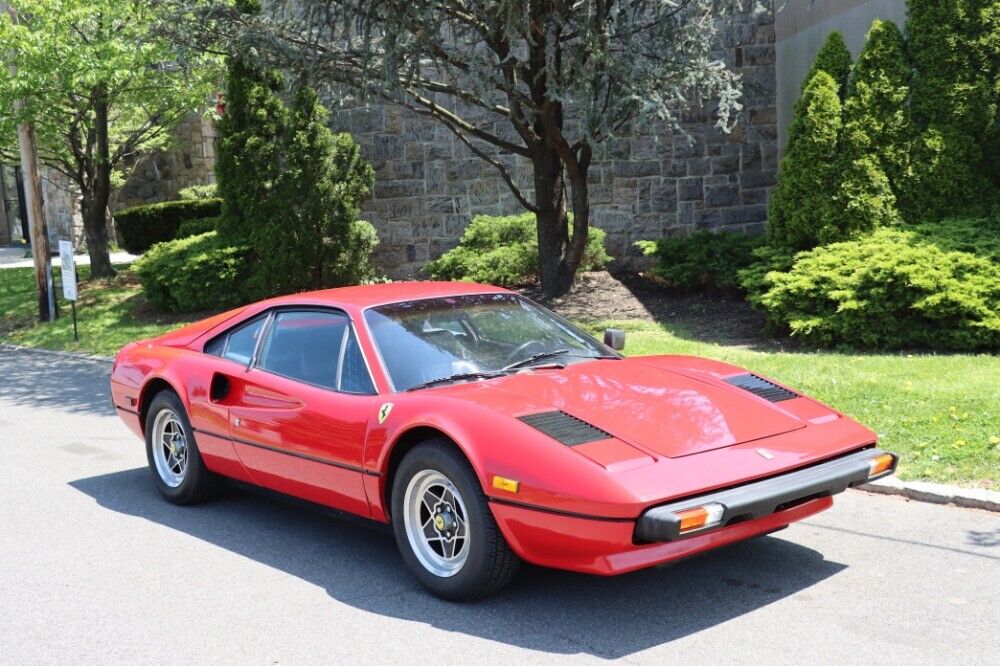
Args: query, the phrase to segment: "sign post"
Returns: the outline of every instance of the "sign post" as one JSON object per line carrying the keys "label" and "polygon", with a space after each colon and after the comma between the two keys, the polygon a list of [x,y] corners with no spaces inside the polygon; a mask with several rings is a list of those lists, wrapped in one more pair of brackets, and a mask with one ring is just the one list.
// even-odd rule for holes
{"label": "sign post", "polygon": [[77,318],[75,306],[75,302],[77,299],[77,279],[75,262],[72,241],[60,240],[58,244],[60,257],[62,279],[61,279],[64,298],[71,301],[74,341],[78,341]]}

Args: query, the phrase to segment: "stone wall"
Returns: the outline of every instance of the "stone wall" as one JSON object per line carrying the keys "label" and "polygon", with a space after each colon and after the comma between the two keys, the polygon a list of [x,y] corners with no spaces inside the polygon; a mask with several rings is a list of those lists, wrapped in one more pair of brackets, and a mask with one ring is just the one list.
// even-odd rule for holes
{"label": "stone wall", "polygon": [[[590,172],[593,225],[608,231],[608,250],[622,264],[630,264],[638,258],[633,242],[702,229],[728,229],[754,233],[763,231],[768,197],[777,166],[774,29],[772,14],[744,15],[722,29],[720,53],[743,78],[745,110],[736,129],[727,135],[717,129],[708,113],[690,112],[682,120],[686,135],[676,135],[665,129],[609,140],[596,156]],[[472,216],[514,213],[522,210],[493,167],[474,156],[452,133],[440,124],[395,106],[373,106],[362,108],[338,108],[331,113],[334,129],[352,132],[378,173],[373,195],[362,215],[377,227],[380,241],[378,264],[394,278],[418,276],[421,265],[455,245]],[[505,157],[519,183],[529,185],[531,181],[530,163],[522,158]]]}
{"label": "stone wall", "polygon": [[175,199],[179,190],[192,185],[208,184],[214,182],[215,132],[214,124],[199,114],[192,114],[175,131],[171,150],[160,151],[141,159],[133,169],[125,185],[118,194],[113,204],[114,210],[127,207]]}

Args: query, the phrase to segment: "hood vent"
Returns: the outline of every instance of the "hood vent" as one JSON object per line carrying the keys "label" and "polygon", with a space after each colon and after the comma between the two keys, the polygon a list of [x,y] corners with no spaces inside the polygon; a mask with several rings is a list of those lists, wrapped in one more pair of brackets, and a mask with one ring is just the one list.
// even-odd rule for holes
{"label": "hood vent", "polygon": [[552,411],[518,417],[519,420],[567,446],[573,446],[611,438],[610,434],[571,415],[561,411]]}
{"label": "hood vent", "polygon": [[750,392],[771,402],[779,402],[798,397],[798,394],[784,388],[753,374],[748,373],[727,378],[724,381],[732,385]]}

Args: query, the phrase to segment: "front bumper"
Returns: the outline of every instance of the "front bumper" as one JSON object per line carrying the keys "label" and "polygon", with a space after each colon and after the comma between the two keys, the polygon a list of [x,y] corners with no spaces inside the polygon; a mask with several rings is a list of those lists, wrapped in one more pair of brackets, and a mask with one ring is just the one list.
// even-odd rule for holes
{"label": "front bumper", "polygon": [[[871,461],[886,452],[874,448],[857,452],[799,470],[729,489],[709,493],[648,509],[636,521],[634,536],[636,542],[666,542],[686,539],[731,525],[760,519],[808,501],[833,496],[851,487],[894,473],[898,459],[893,453],[891,467],[874,477],[869,477]],[[681,532],[681,519],[678,512],[710,503],[721,504],[724,508],[720,521],[702,529]]]}

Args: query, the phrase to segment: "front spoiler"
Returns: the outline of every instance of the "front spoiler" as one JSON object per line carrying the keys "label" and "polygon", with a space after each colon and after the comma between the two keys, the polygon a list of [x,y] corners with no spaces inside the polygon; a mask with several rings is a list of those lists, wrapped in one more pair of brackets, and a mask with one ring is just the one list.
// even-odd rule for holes
{"label": "front spoiler", "polygon": [[[850,487],[869,482],[870,461],[886,452],[873,448],[860,451],[799,470],[729,489],[710,493],[650,508],[639,517],[636,523],[634,537],[636,542],[663,542],[683,539],[744,521],[762,518],[795,504],[840,493]],[[704,505],[710,503],[723,504],[724,510],[720,523],[698,530],[680,532],[680,519],[675,512]],[[894,472],[899,458],[893,454],[893,466],[877,477],[886,476]]]}

